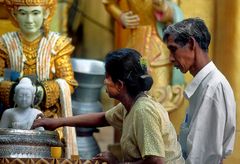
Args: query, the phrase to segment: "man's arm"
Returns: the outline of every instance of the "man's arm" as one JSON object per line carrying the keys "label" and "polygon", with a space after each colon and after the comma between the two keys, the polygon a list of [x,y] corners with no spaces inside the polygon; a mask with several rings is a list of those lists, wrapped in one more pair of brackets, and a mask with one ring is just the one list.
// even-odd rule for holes
{"label": "man's arm", "polygon": [[221,94],[216,94],[212,96],[205,95],[203,102],[200,108],[196,117],[191,124],[190,130],[187,139],[187,144],[188,156],[186,160],[187,164],[203,163],[206,164],[215,164],[213,163],[219,164],[222,159],[223,153],[223,140],[225,128],[226,120],[226,110],[224,105],[223,98]]}

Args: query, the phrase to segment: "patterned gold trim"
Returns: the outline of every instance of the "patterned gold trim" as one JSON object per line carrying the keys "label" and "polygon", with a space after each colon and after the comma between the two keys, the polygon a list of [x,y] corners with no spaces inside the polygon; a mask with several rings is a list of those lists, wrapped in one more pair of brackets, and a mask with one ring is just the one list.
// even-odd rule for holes
{"label": "patterned gold trim", "polygon": [[[56,43],[55,48],[54,46],[54,50],[56,54],[60,51],[65,49],[65,47],[69,46],[69,45],[71,42],[72,41],[71,38],[69,38],[65,36],[60,36]],[[70,46],[72,51],[73,51],[74,47],[72,46]]]}
{"label": "patterned gold trim", "polygon": [[12,87],[15,82],[9,81],[1,81],[0,84],[0,98],[1,102],[3,102],[5,108],[9,108],[11,105],[11,100],[13,100],[9,97],[11,97],[11,91]]}
{"label": "patterned gold trim", "polygon": [[8,5],[45,5],[49,3],[47,2],[51,3],[53,1],[49,0],[50,1],[46,0],[5,0],[5,3]]}
{"label": "patterned gold trim", "polygon": [[45,96],[43,104],[44,104],[44,107],[48,108],[56,104],[60,95],[60,92],[58,84],[53,80],[48,80],[50,81],[46,81],[42,82],[42,85],[45,91]]}
{"label": "patterned gold trim", "polygon": [[169,86],[158,88],[160,89],[156,89],[155,93],[156,94],[152,96],[154,100],[161,103],[168,112],[174,111],[180,107],[184,100],[183,92],[184,90],[184,85],[172,85],[174,86],[167,85]]}

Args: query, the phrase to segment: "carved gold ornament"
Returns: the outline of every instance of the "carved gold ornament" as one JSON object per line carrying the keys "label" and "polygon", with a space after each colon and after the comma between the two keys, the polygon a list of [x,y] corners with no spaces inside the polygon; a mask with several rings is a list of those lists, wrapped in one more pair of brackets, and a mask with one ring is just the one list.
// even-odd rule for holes
{"label": "carved gold ornament", "polygon": [[174,111],[180,107],[184,100],[183,92],[184,90],[184,86],[182,85],[172,85],[174,86],[169,85],[165,87],[162,87],[156,90],[156,93],[152,96],[154,100],[161,103],[165,108],[168,112]]}

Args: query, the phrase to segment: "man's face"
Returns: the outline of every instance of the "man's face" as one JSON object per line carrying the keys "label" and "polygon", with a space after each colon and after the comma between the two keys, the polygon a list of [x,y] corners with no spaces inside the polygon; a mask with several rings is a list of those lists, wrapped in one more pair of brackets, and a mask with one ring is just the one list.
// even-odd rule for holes
{"label": "man's face", "polygon": [[18,21],[20,29],[21,29],[22,33],[27,34],[34,34],[40,31],[41,28],[43,23],[44,17],[44,11],[43,7],[39,6],[19,6],[15,14],[16,20]]}
{"label": "man's face", "polygon": [[190,70],[191,73],[191,68],[194,64],[195,56],[195,54],[192,48],[190,48],[190,44],[188,42],[186,45],[182,46],[174,42],[174,38],[171,36],[169,36],[167,40],[167,46],[170,51],[170,59],[171,63],[183,73],[185,73]]}

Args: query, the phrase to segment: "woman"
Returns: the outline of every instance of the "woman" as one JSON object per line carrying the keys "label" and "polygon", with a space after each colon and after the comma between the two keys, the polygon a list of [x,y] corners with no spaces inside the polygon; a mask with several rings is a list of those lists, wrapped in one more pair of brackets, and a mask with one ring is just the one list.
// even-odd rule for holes
{"label": "woman", "polygon": [[[177,139],[176,132],[169,119],[168,114],[160,104],[152,100],[145,92],[151,88],[153,82],[151,76],[148,75],[145,63],[141,59],[141,55],[135,50],[126,48],[107,53],[105,66],[106,70],[106,76],[104,82],[106,86],[106,91],[110,97],[119,101],[120,103],[108,111],[106,112],[87,114],[66,118],[50,119],[44,118],[35,120],[32,128],[42,126],[46,129],[53,130],[59,127],[63,126],[94,127],[99,126],[99,127],[111,125],[121,130],[122,134],[120,143],[125,163],[184,163],[181,153],[181,149]],[[112,164],[120,162],[109,152],[105,152],[97,155],[94,159],[105,161]]]}

